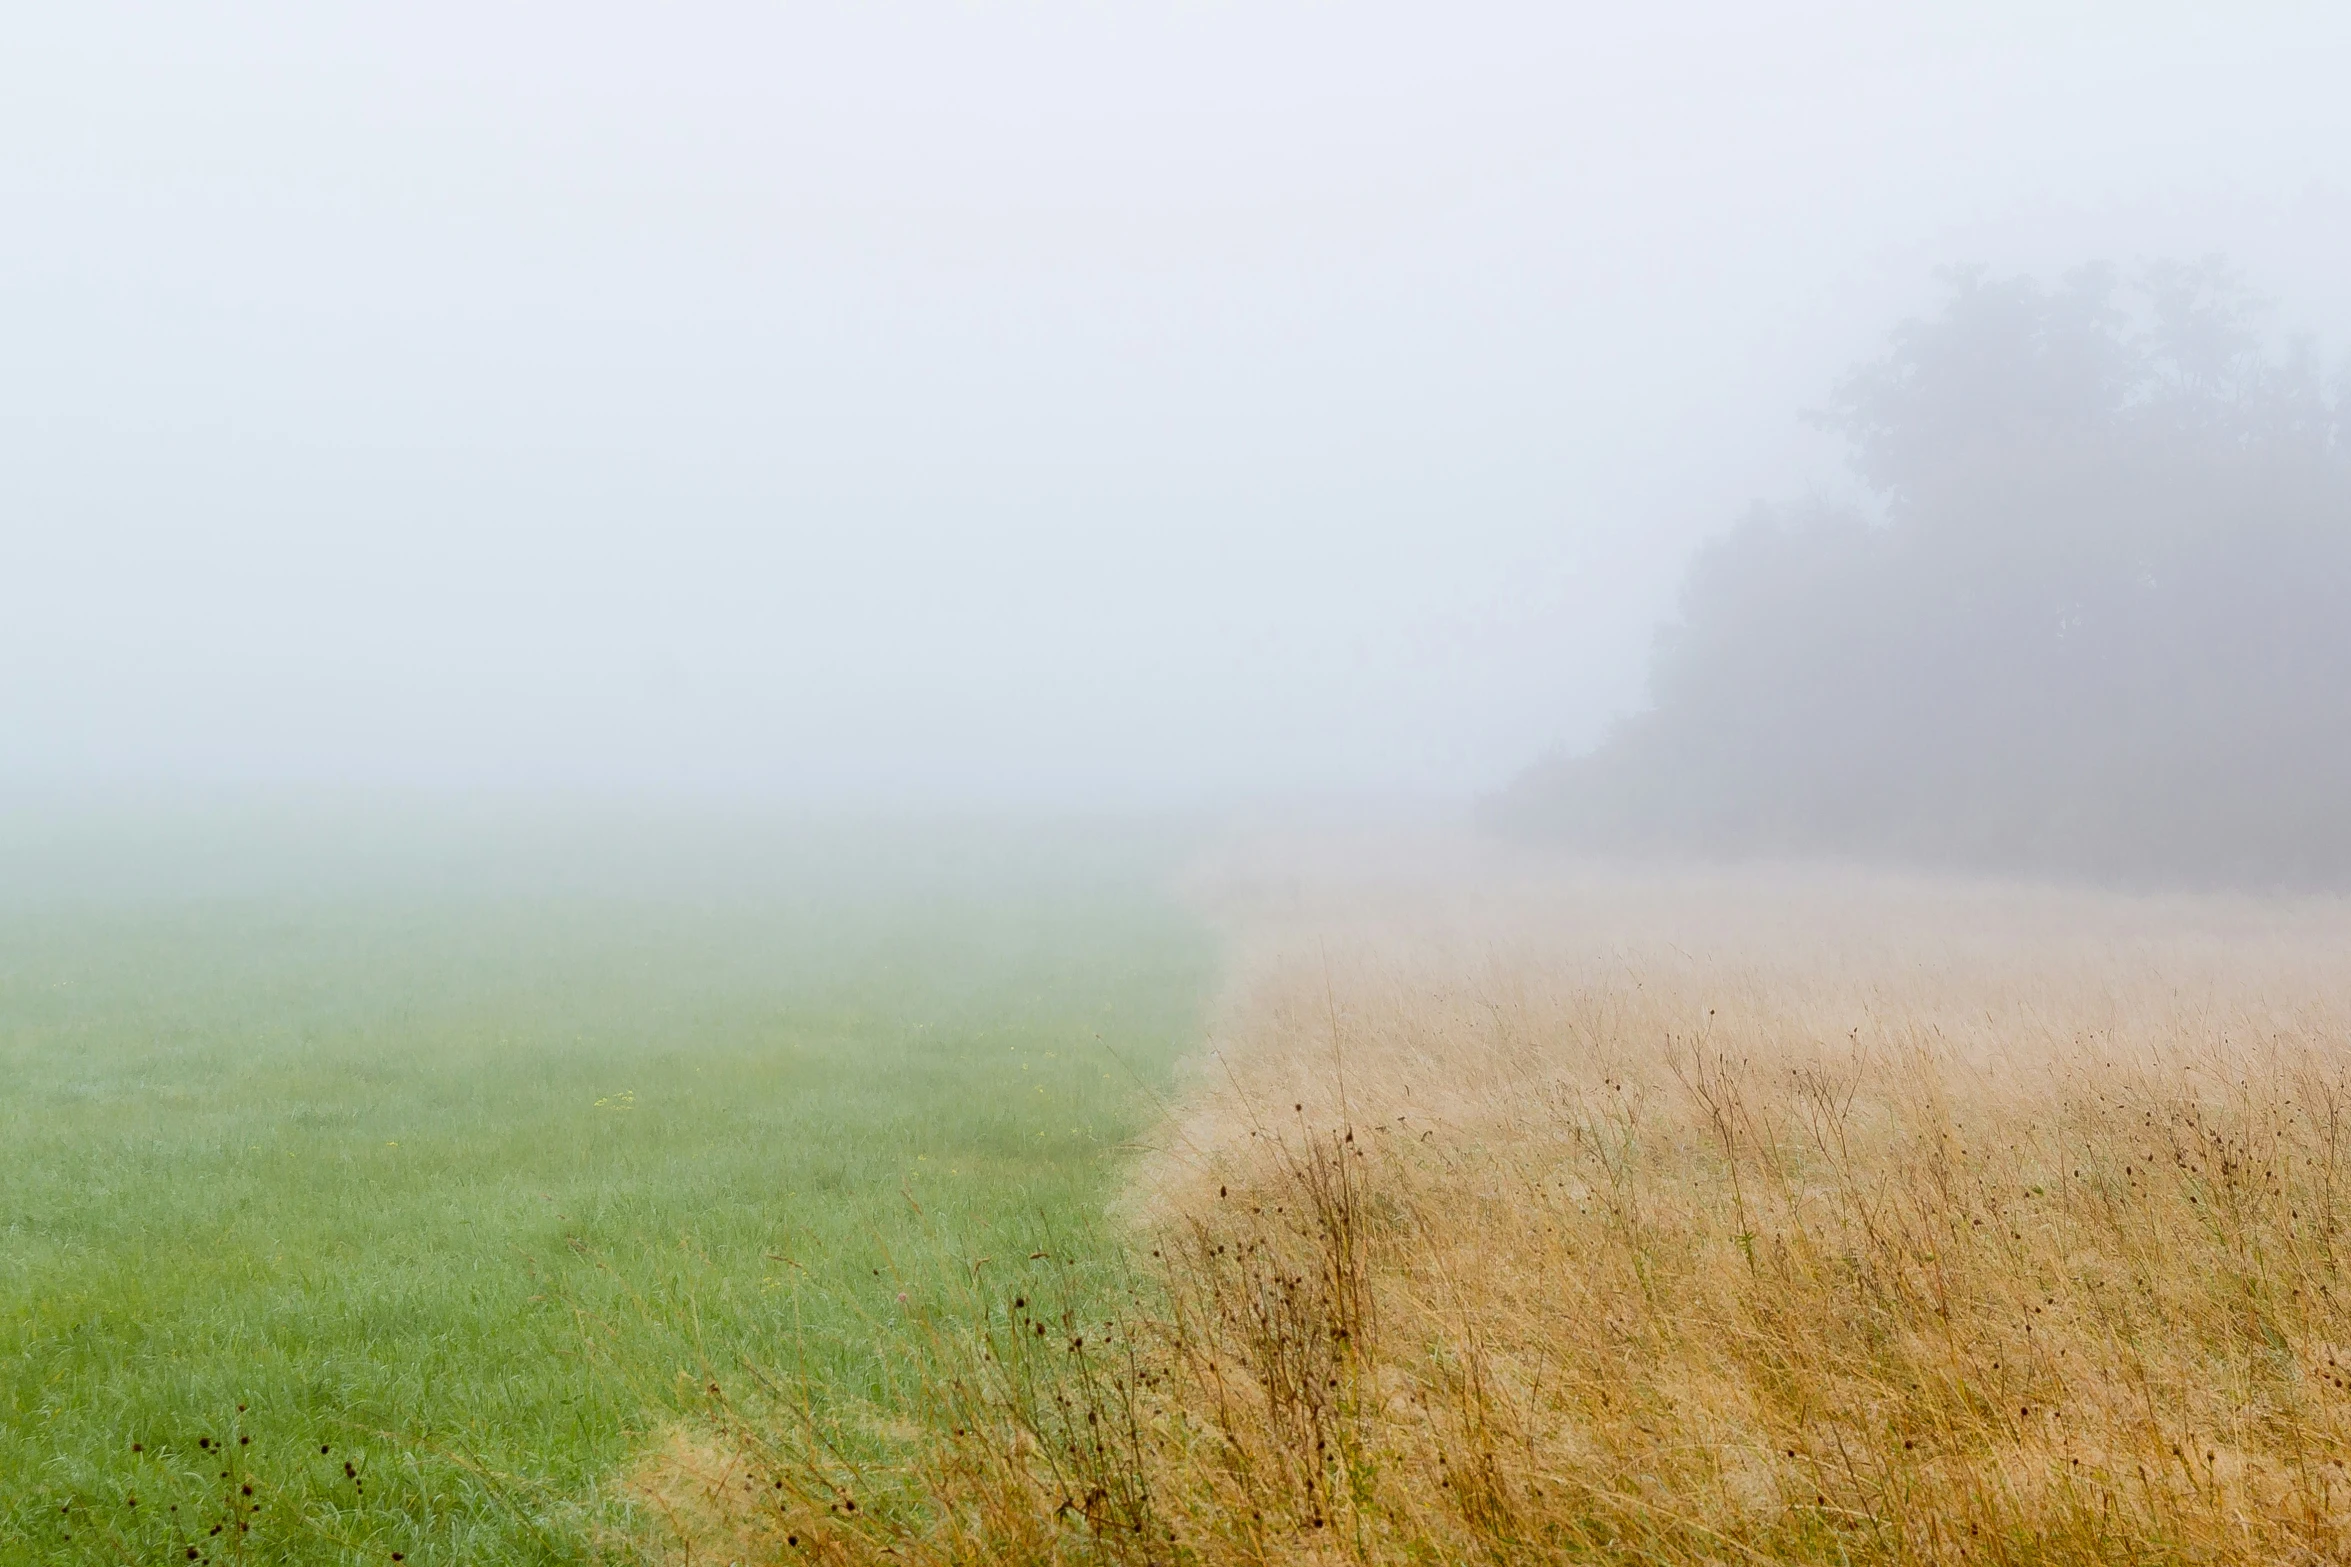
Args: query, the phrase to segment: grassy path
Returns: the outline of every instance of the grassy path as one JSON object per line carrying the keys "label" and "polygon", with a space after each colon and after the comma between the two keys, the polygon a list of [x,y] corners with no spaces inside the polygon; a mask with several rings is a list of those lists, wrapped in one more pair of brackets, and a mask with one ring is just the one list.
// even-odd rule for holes
{"label": "grassy path", "polygon": [[1122,1141],[1146,1120],[1149,1083],[1193,1037],[1211,958],[1205,937],[1141,880],[938,889],[915,881],[890,892],[795,897],[284,897],[15,906],[0,922],[0,1562],[236,1561],[513,1562],[593,1560],[620,1520],[610,1478],[715,1366],[804,1364],[827,1380],[886,1393],[899,1292],[926,1295],[950,1253],[1014,1247],[1099,1213]]}

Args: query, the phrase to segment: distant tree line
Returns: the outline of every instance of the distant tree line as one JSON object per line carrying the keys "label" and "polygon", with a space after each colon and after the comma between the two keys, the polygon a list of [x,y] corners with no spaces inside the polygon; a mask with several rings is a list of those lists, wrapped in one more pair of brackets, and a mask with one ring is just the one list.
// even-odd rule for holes
{"label": "distant tree line", "polygon": [[2084,269],[2056,284],[1955,273],[1940,313],[1895,331],[1887,354],[1844,380],[1822,418],[1847,439],[1855,472],[1877,498],[1869,513],[1821,504],[1758,508],[1689,567],[1677,622],[1658,635],[1648,710],[1621,722],[1592,753],[1538,765],[1496,802],[1503,823],[1598,849],[1825,854],[2158,882],[2351,886],[2351,404],[2308,346],[2266,348],[2255,307],[2224,266],[2158,265],[2126,288],[2111,268]]}

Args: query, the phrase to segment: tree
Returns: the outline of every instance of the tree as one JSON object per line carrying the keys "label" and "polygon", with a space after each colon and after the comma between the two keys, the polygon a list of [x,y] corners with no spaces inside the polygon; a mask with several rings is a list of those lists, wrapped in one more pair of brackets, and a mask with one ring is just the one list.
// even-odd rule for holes
{"label": "tree", "polygon": [[1846,438],[1854,471],[1880,500],[1878,518],[1816,505],[1758,509],[1692,561],[1676,622],[1658,635],[1648,710],[1621,723],[1588,755],[1538,765],[1497,803],[1505,823],[1596,848],[1838,854],[2147,880],[2351,885],[2351,430],[2308,345],[2266,353],[2254,304],[2225,268],[2156,266],[2126,291],[2109,268],[2085,268],[2054,285],[1956,272],[1939,315],[1897,329],[1885,355],[1843,381],[1822,418]]}

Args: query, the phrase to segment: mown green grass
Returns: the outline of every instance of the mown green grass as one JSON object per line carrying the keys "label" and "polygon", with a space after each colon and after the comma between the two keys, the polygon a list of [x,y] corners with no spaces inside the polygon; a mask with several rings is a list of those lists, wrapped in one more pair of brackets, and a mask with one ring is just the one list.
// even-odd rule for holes
{"label": "mown green grass", "polygon": [[897,867],[878,891],[837,855],[690,886],[614,878],[532,892],[529,877],[311,889],[266,879],[221,896],[186,886],[76,898],[64,881],[0,904],[0,1562],[281,1561],[537,1562],[626,1558],[632,1521],[616,1481],[650,1437],[747,1364],[886,1401],[907,1357],[907,1321],[971,1258],[1084,1235],[1170,1061],[1193,1036],[1211,955],[1200,930],[1156,894],[1146,855],[1107,875],[1021,874],[992,889],[983,863],[946,878]]}

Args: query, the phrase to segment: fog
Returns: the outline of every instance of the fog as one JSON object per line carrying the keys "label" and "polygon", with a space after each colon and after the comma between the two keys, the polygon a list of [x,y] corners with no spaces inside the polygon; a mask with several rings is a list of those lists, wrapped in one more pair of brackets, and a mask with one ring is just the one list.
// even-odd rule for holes
{"label": "fog", "polygon": [[1935,309],[1952,263],[2053,280],[2080,263],[2221,254],[2329,355],[2351,344],[2350,21],[2323,7],[1216,5],[113,7],[90,3],[14,16],[0,80],[0,791],[21,799],[308,788],[884,805],[1193,806],[1308,795],[1470,801],[1545,755],[1589,748],[1649,698],[1649,653],[1695,551],[1762,499],[1870,505],[1835,433],[1804,421],[1903,318]]}

